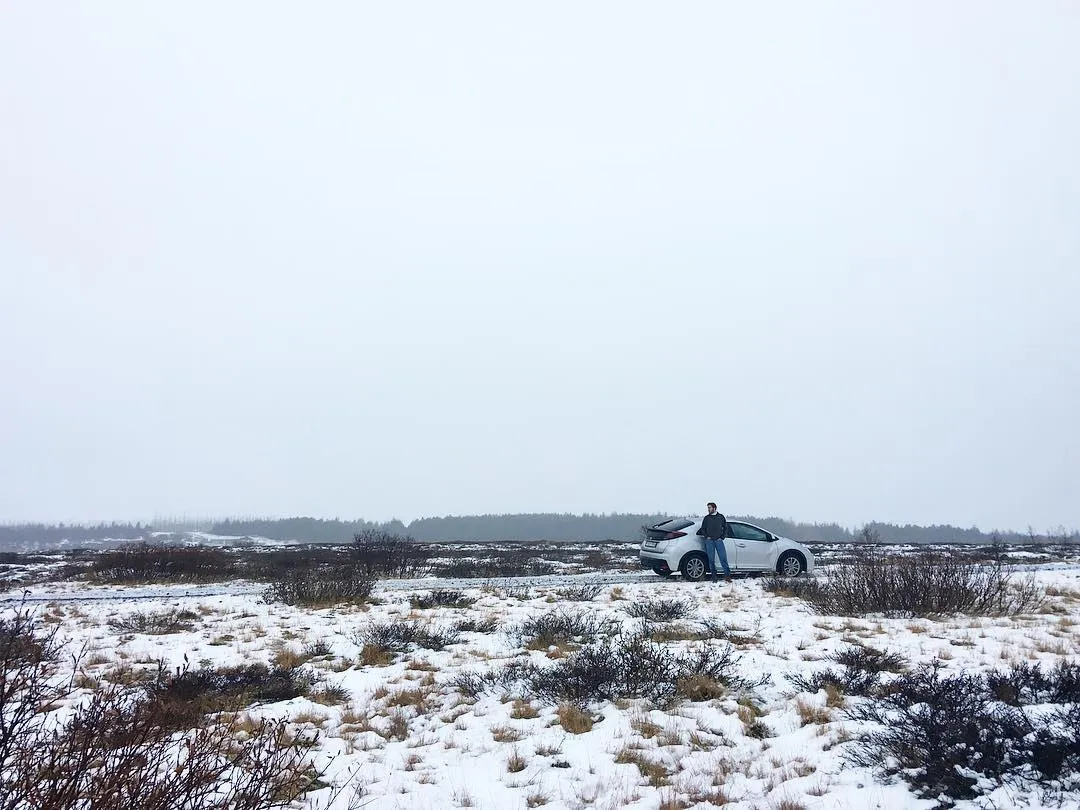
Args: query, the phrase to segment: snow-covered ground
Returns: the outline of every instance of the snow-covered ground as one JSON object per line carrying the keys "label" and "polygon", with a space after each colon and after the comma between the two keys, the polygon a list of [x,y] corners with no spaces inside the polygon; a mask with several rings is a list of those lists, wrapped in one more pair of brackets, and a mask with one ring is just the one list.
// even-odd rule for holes
{"label": "snow-covered ground", "polygon": [[[348,702],[330,706],[302,698],[251,708],[254,715],[288,718],[323,731],[317,755],[329,781],[352,779],[370,810],[458,808],[641,808],[705,807],[796,809],[930,808],[935,802],[916,798],[904,783],[880,784],[869,770],[845,763],[841,752],[861,727],[827,704],[825,693],[798,695],[786,676],[832,666],[825,656],[854,644],[898,653],[915,665],[938,661],[948,672],[983,671],[1019,662],[1080,661],[1080,572],[1074,567],[1038,568],[1031,574],[1049,593],[1046,612],[1013,618],[950,617],[942,620],[832,617],[812,614],[800,600],[772,595],[755,579],[691,584],[636,573],[612,574],[594,599],[575,603],[559,591],[591,577],[550,577],[504,583],[474,581],[383,584],[375,591],[380,603],[360,608],[313,610],[263,602],[261,587],[248,583],[200,588],[95,588],[67,583],[33,585],[28,592],[37,611],[76,645],[87,644],[86,675],[101,678],[120,664],[152,668],[162,659],[171,669],[185,664],[234,665],[265,661],[322,640],[331,651],[304,664],[324,682],[349,690]],[[688,599],[694,615],[675,624],[709,619],[733,628],[740,676],[771,679],[748,695],[735,693],[661,710],[639,701],[591,704],[592,730],[573,734],[560,723],[557,707],[535,699],[521,705],[496,694],[467,700],[449,685],[460,672],[481,672],[515,659],[548,664],[555,650],[526,650],[507,630],[552,610],[595,614],[633,628],[641,624],[626,609],[644,599]],[[468,633],[442,651],[414,649],[385,666],[361,665],[358,632],[375,621],[421,620],[442,627],[467,619],[494,619],[497,630]],[[146,636],[115,629],[109,622],[135,614],[179,608],[197,615],[192,631]],[[408,601],[420,588],[452,586],[476,600],[470,607],[415,610]],[[978,802],[960,802],[959,807],[1040,807],[1039,798],[1003,788]],[[751,703],[768,736],[748,736],[747,710]],[[729,645],[730,641],[670,641],[674,647]],[[407,727],[402,740],[389,733],[392,721]],[[350,790],[333,802],[333,810],[347,808]],[[0,593],[4,601],[22,597],[22,588]],[[306,800],[318,807],[326,791],[315,791]],[[651,778],[634,763],[649,762]]]}

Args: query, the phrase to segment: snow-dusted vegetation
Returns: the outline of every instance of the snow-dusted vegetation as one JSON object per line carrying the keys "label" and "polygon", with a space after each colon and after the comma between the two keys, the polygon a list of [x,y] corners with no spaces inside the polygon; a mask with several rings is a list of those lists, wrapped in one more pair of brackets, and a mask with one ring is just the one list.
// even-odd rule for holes
{"label": "snow-dusted vegetation", "polygon": [[43,560],[19,568],[2,611],[4,807],[140,807],[515,808],[698,808],[1033,807],[1076,803],[1080,760],[1080,566],[1069,560],[1013,567],[992,559],[854,554],[840,549],[817,579],[748,578],[729,583],[684,583],[628,571],[597,575],[565,561],[572,573],[498,580],[422,578],[395,582],[352,559],[331,558],[276,582],[232,581],[201,588],[188,582],[157,585],[144,576],[119,585],[94,575],[94,562]]}

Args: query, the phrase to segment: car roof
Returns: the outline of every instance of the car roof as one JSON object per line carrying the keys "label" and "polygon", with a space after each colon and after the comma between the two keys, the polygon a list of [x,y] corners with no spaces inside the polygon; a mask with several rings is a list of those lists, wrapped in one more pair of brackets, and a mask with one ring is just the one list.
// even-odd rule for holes
{"label": "car roof", "polygon": [[[654,525],[660,525],[675,520],[686,520],[695,523],[700,523],[704,518],[692,516],[686,516],[679,518],[670,518]],[[736,523],[749,526],[768,532],[768,530],[762,527],[744,520],[732,519],[728,519],[727,523]]]}

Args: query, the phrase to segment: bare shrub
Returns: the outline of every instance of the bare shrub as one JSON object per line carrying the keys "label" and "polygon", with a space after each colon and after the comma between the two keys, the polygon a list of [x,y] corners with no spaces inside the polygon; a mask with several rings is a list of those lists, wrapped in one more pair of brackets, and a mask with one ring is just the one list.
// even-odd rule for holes
{"label": "bare shrub", "polygon": [[510,631],[510,636],[531,649],[546,649],[553,646],[563,646],[577,642],[591,641],[601,636],[610,636],[618,631],[618,624],[610,619],[602,619],[593,613],[571,614],[558,609],[527,620],[519,627]]}
{"label": "bare shrub", "polygon": [[556,594],[561,601],[586,602],[594,600],[604,590],[604,586],[600,584],[589,583],[557,589]]}
{"label": "bare shrub", "polygon": [[476,598],[465,596],[461,590],[437,589],[425,594],[416,594],[410,597],[410,604],[415,609],[429,609],[439,607],[466,608],[477,602]]}
{"label": "bare shrub", "polygon": [[509,549],[490,549],[481,557],[473,557],[442,562],[435,566],[435,572],[440,576],[446,578],[479,578],[537,576],[550,574],[556,571],[557,567],[553,562],[543,557],[544,549],[520,547]]}
{"label": "bare shrub", "polygon": [[587,645],[550,665],[539,665],[515,661],[485,673],[462,673],[450,683],[463,694],[473,697],[492,691],[531,696],[553,704],[643,698],[660,705],[669,705],[680,698],[701,699],[703,684],[707,682],[732,690],[751,689],[767,681],[768,677],[750,681],[735,672],[739,662],[731,647],[701,647],[685,653],[677,653],[641,634],[628,634]]}
{"label": "bare shrub", "polygon": [[312,675],[298,669],[276,667],[271,669],[261,662],[244,666],[232,667],[184,669],[171,676],[159,668],[158,678],[142,686],[146,699],[154,705],[160,725],[177,729],[189,727],[201,715],[238,709],[256,702],[273,702],[290,699],[307,694],[315,679]]}
{"label": "bare shrub", "polygon": [[[930,798],[945,796],[953,800],[975,798],[1006,784],[1023,793],[1035,787],[1057,801],[1080,796],[1080,705],[1072,701],[1057,703],[1052,698],[1072,697],[1076,684],[1076,667],[1063,666],[1044,674],[1027,665],[987,676],[963,673],[943,677],[937,663],[897,678],[874,701],[864,701],[847,713],[855,719],[876,723],[876,729],[863,736],[845,755],[851,762],[876,769],[886,777],[898,776],[908,782],[919,796]],[[1012,702],[1002,702],[999,696],[1003,689]],[[1041,701],[1037,706],[1027,700]]]}
{"label": "bare shrub", "polygon": [[289,733],[285,722],[242,723],[235,714],[232,720],[213,720],[199,713],[188,714],[190,725],[177,726],[178,715],[141,685],[105,686],[58,718],[49,707],[71,695],[71,681],[57,680],[55,666],[62,652],[54,631],[43,631],[29,611],[19,609],[12,618],[0,620],[0,789],[0,809],[91,807],[112,810],[149,807],[176,810],[191,808],[254,810],[285,807],[315,785],[319,776],[307,753],[309,749]]}
{"label": "bare shrub", "polygon": [[482,619],[465,619],[457,621],[453,625],[453,629],[458,632],[491,633],[498,629],[498,624],[495,618],[491,617],[486,617]]}
{"label": "bare shrub", "polygon": [[434,650],[440,650],[461,640],[459,633],[454,627],[442,627],[414,622],[374,622],[360,629],[356,634],[356,640],[361,645],[367,645],[396,653],[405,653],[413,646]]}
{"label": "bare shrub", "polygon": [[788,673],[788,680],[800,691],[815,693],[820,690],[832,690],[840,696],[847,695],[868,696],[876,694],[881,686],[881,672],[901,672],[906,669],[907,663],[900,654],[878,651],[864,646],[853,646],[833,654],[829,659],[844,666],[843,670],[827,669],[810,674]]}
{"label": "bare shrub", "polygon": [[307,696],[311,700],[317,703],[328,706],[345,704],[349,702],[351,698],[351,693],[347,688],[339,684],[324,684],[309,692]]}
{"label": "bare shrub", "polygon": [[263,597],[266,602],[280,602],[289,605],[317,608],[346,603],[362,604],[369,601],[376,580],[366,571],[358,567],[349,565],[316,572],[301,571],[293,572],[280,581],[272,584],[265,589]]}
{"label": "bare shrub", "polygon": [[1002,564],[974,564],[969,561],[944,554],[929,552],[907,555],[887,555],[872,547],[859,550],[850,563],[832,567],[826,583],[802,593],[802,598],[821,612],[833,615],[858,616],[875,613],[904,617],[923,617],[954,613],[977,615],[1013,615],[1037,610],[1045,596],[1031,579],[1013,584],[1011,572]]}
{"label": "bare shrub", "polygon": [[493,670],[486,673],[468,672],[460,672],[449,680],[448,684],[449,688],[470,699],[475,699],[489,691],[493,691],[502,684],[502,680],[497,677],[497,672]]}
{"label": "bare shrub", "polygon": [[806,576],[794,577],[784,577],[777,574],[773,574],[760,578],[762,589],[779,596],[785,596],[799,598],[811,601],[820,589],[822,585],[818,579]]}
{"label": "bare shrub", "polygon": [[190,547],[163,546],[140,542],[95,555],[85,575],[97,581],[123,583],[146,582],[204,582],[228,580],[236,576],[236,561],[223,549],[198,546]]}
{"label": "bare shrub", "polygon": [[687,618],[693,614],[693,606],[684,600],[670,599],[647,599],[627,606],[623,609],[632,617],[644,619],[653,622],[664,622]]}
{"label": "bare shrub", "polygon": [[901,673],[907,669],[909,663],[898,653],[878,650],[860,645],[854,645],[831,654],[828,658],[833,661],[856,671]]}
{"label": "bare shrub", "polygon": [[194,629],[194,622],[199,620],[199,615],[191,611],[176,608],[158,612],[137,612],[122,618],[115,618],[108,621],[109,626],[123,632],[163,635],[189,631]]}
{"label": "bare shrub", "polygon": [[986,677],[987,686],[996,699],[1013,706],[1031,705],[1043,703],[1063,704],[1068,703],[1080,703],[1080,662],[1062,660],[1052,669],[1044,671],[1040,666],[1025,662],[1016,663],[1011,670],[988,673]]}
{"label": "bare shrub", "polygon": [[324,639],[318,639],[307,643],[304,647],[302,652],[302,656],[306,661],[315,658],[326,657],[332,655],[332,650],[328,642]]}
{"label": "bare shrub", "polygon": [[351,552],[352,559],[358,568],[370,579],[388,578],[415,578],[424,576],[431,572],[433,552],[431,547],[412,538],[374,529],[366,529],[355,534]]}

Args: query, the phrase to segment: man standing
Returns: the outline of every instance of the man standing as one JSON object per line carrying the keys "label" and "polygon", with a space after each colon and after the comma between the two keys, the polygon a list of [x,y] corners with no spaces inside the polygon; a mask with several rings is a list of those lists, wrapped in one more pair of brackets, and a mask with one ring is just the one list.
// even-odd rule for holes
{"label": "man standing", "polygon": [[715,581],[719,581],[714,558],[718,559],[726,581],[730,581],[731,575],[724,539],[727,534],[727,522],[725,516],[717,512],[717,505],[710,501],[707,505],[708,513],[703,519],[697,535],[704,537],[705,548],[707,559],[707,566]]}

